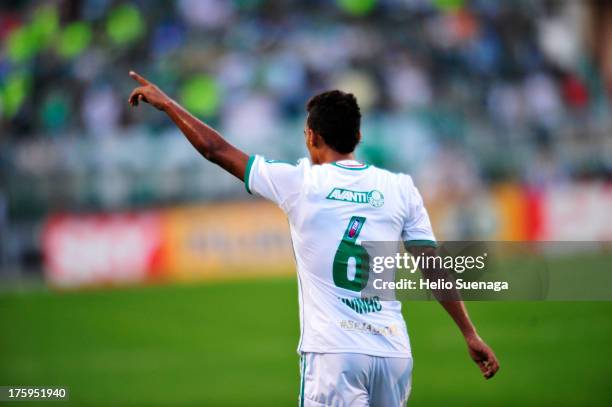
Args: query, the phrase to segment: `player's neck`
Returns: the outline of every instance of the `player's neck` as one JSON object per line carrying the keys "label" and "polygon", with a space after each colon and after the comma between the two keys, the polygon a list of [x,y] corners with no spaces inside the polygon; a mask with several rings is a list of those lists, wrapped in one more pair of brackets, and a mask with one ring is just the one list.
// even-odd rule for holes
{"label": "player's neck", "polygon": [[330,149],[327,149],[321,153],[317,160],[317,164],[323,164],[330,163],[347,160],[355,160],[354,153],[343,154]]}

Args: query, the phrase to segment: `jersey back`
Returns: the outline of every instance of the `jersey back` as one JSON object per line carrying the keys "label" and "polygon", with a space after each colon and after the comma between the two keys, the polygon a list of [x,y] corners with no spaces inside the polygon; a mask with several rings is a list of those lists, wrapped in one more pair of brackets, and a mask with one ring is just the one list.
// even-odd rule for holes
{"label": "jersey back", "polygon": [[358,353],[387,357],[411,357],[408,334],[398,301],[383,301],[376,297],[362,297],[361,292],[368,279],[368,255],[360,242],[384,242],[413,241],[436,243],[421,196],[408,175],[398,174],[350,160],[313,166],[308,159],[301,159],[295,164],[265,159],[260,156],[251,156],[245,177],[245,184],[248,190],[274,202],[286,213],[289,221],[298,274],[301,338],[298,347],[298,352],[333,353]]}

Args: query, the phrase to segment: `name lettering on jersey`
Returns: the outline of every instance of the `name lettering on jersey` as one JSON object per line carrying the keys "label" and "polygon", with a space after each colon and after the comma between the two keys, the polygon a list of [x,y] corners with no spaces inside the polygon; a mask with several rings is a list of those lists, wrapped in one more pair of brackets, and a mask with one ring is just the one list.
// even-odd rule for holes
{"label": "name lettering on jersey", "polygon": [[363,191],[356,191],[335,187],[328,195],[326,199],[353,203],[358,204],[369,204],[374,207],[378,208],[384,206],[384,195],[379,190]]}
{"label": "name lettering on jersey", "polygon": [[378,296],[362,298],[340,298],[339,297],[340,301],[359,314],[364,314],[372,312],[378,312],[382,310],[382,306],[380,300]]}

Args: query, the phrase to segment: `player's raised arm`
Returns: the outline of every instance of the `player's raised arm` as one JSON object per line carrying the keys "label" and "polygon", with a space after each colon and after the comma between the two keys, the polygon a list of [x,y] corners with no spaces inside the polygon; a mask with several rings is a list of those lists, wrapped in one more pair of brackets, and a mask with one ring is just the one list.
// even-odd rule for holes
{"label": "player's raised arm", "polygon": [[196,150],[208,160],[220,166],[243,181],[249,157],[246,154],[229,143],[216,131],[198,119],[169,97],[155,85],[133,71],[128,74],[141,85],[133,90],[129,97],[129,103],[133,106],[137,106],[140,101],[148,103],[167,114],[170,118],[180,129]]}
{"label": "player's raised arm", "polygon": [[[464,302],[460,300],[458,292],[454,289],[450,290],[441,290],[440,292],[432,291],[435,297],[452,318],[464,336],[470,356],[480,369],[483,375],[487,379],[492,378],[499,369],[499,363],[492,349],[481,339],[468,315]],[[409,251],[415,256],[422,256],[427,257],[436,255],[436,249],[433,247],[408,247]],[[440,270],[430,269],[424,269],[421,270],[426,279],[435,280],[440,277]],[[423,262],[426,264],[435,264],[435,262]],[[445,276],[445,278],[452,278],[452,276]]]}

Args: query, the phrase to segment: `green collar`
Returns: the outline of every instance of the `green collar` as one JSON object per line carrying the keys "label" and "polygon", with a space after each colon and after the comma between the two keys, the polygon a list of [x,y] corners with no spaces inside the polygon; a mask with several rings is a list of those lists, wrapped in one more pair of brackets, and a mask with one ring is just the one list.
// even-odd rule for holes
{"label": "green collar", "polygon": [[363,164],[356,161],[350,160],[344,160],[346,163],[346,161],[350,161],[356,163],[356,164],[350,163],[352,164],[346,164],[342,162],[335,162],[329,163],[340,168],[350,170],[363,170],[369,168],[370,165],[366,164]]}

